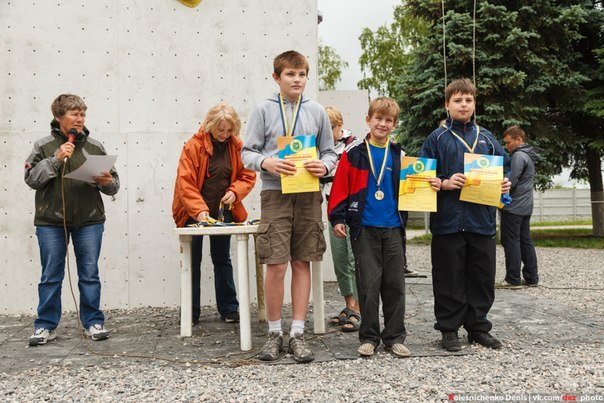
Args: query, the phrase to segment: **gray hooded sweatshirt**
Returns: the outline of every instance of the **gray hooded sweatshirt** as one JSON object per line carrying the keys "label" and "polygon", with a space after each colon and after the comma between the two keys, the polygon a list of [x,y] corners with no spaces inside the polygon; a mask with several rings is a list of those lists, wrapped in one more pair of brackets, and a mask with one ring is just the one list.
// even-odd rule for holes
{"label": "gray hooded sweatshirt", "polygon": [[[270,157],[277,157],[277,137],[285,135],[281,115],[281,111],[277,92],[271,97],[261,102],[253,108],[248,120],[242,153],[242,159],[245,167],[255,171],[261,172],[262,190],[281,190],[280,177],[261,169],[261,165],[264,159]],[[293,135],[316,135],[317,155],[329,172],[336,166],[337,156],[334,150],[333,136],[329,119],[323,107],[316,102],[302,96],[298,119]],[[295,104],[284,99],[286,118],[290,125]]]}
{"label": "gray hooded sweatshirt", "polygon": [[509,174],[509,179],[511,182],[511,188],[510,193],[512,200],[511,205],[504,208],[505,212],[523,216],[528,216],[532,214],[533,210],[533,182],[535,174],[535,168],[534,164],[537,160],[538,156],[533,147],[526,144],[522,144],[515,149],[511,155],[511,171]]}

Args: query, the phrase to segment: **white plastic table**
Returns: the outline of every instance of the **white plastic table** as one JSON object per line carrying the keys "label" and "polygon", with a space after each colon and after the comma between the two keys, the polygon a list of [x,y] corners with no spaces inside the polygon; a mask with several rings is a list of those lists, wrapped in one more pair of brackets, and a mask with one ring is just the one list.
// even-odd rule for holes
{"label": "white plastic table", "polygon": [[[175,228],[174,233],[178,235],[180,244],[180,269],[181,337],[192,337],[192,282],[191,259],[191,248],[192,236],[205,235],[236,235],[237,244],[236,250],[238,273],[238,296],[240,308],[240,347],[242,351],[248,351],[252,349],[250,301],[248,241],[250,234],[255,234],[258,229],[258,225],[236,225],[232,226],[218,226],[196,227]],[[324,300],[322,266],[321,262],[311,262],[313,302],[314,334],[320,334],[325,333]]]}

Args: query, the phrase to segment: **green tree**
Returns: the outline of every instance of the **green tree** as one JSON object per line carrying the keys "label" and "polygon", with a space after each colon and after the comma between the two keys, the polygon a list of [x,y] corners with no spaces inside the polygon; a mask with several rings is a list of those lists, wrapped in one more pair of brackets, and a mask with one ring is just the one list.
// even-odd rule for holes
{"label": "green tree", "polygon": [[333,47],[327,45],[319,44],[318,72],[319,76],[319,88],[321,91],[334,90],[337,83],[341,80],[342,70],[346,69],[349,64],[339,56]]}
{"label": "green tree", "polygon": [[406,68],[410,61],[410,51],[413,47],[418,45],[420,39],[426,35],[429,24],[422,19],[414,17],[409,13],[409,9],[403,5],[397,5],[394,9],[394,21],[390,26],[384,25],[380,27],[374,32],[367,28],[364,28],[359,38],[362,50],[362,54],[359,60],[359,64],[364,78],[358,82],[358,88],[366,89],[379,95],[385,95],[396,99],[400,99],[399,77],[403,75]]}
{"label": "green tree", "polygon": [[[573,178],[589,180],[591,191],[594,235],[604,236],[604,198],[601,161],[604,154],[604,119],[602,115],[603,92],[602,61],[604,11],[598,1],[563,1],[533,2],[502,0],[477,1],[476,26],[476,82],[478,89],[477,122],[499,136],[508,125],[521,124],[530,135],[529,141],[541,149],[541,159],[538,164],[540,189],[551,185],[551,176],[559,173],[563,167],[571,167]],[[408,0],[401,6],[407,9],[399,15],[429,24],[425,35],[413,35],[414,43],[394,80],[398,99],[402,110],[399,127],[401,140],[408,152],[416,154],[425,137],[445,115],[444,102],[445,70],[443,61],[442,2],[434,0]],[[448,79],[473,76],[473,4],[467,1],[447,0],[445,4],[446,66]]]}

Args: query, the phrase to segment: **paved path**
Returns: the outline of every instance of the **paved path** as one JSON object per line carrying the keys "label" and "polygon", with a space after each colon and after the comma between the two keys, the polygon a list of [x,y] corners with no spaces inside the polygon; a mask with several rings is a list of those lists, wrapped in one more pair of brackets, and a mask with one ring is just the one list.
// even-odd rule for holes
{"label": "paved path", "polygon": [[[57,340],[41,347],[27,347],[27,339],[32,330],[33,316],[0,316],[0,368],[9,373],[52,364],[91,365],[118,357],[122,360],[166,360],[177,366],[187,362],[210,360],[217,362],[225,361],[234,365],[244,362],[261,363],[254,358],[265,339],[266,324],[257,322],[255,310],[252,311],[253,351],[245,353],[239,351],[238,326],[221,322],[214,308],[206,307],[200,325],[195,327],[191,338],[180,338],[179,333],[179,311],[172,308],[147,308],[131,310],[107,310],[107,326],[112,333],[108,341],[90,343],[82,341],[78,334],[73,314],[66,315],[59,326]],[[578,338],[583,344],[601,341],[604,337],[604,324],[596,311],[574,309],[572,304],[552,303],[552,294],[544,287],[516,290],[497,290],[495,303],[490,316],[496,324],[495,334],[506,340],[541,339],[564,346],[572,344]],[[407,344],[414,356],[449,356],[439,346],[440,334],[433,330],[433,305],[431,279],[429,275],[429,247],[410,245],[409,250],[411,266],[427,277],[407,280],[407,297],[406,324],[408,331]],[[308,336],[318,361],[330,361],[344,359],[357,359],[358,333],[341,333],[336,328],[328,326],[328,335]],[[338,295],[336,283],[325,283],[326,317],[337,314],[342,307],[342,298]],[[276,364],[290,364],[295,361],[285,355]],[[475,348],[467,345],[460,354],[475,354]],[[114,358],[100,357],[90,353],[88,346],[98,352]],[[549,251],[541,249],[542,256],[549,256]],[[286,317],[284,326],[289,327],[290,319]],[[500,267],[502,254],[499,249],[498,256]],[[307,323],[307,329],[312,329],[312,323]]]}

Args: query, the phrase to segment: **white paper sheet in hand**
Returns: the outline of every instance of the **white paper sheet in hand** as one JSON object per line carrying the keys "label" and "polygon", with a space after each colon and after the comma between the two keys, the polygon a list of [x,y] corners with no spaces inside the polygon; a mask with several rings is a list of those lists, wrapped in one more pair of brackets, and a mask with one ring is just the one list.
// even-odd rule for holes
{"label": "white paper sheet in hand", "polygon": [[100,176],[102,171],[109,171],[114,165],[117,159],[117,155],[88,155],[86,161],[77,169],[65,175],[65,178],[68,178],[82,181],[95,183],[93,176]]}

